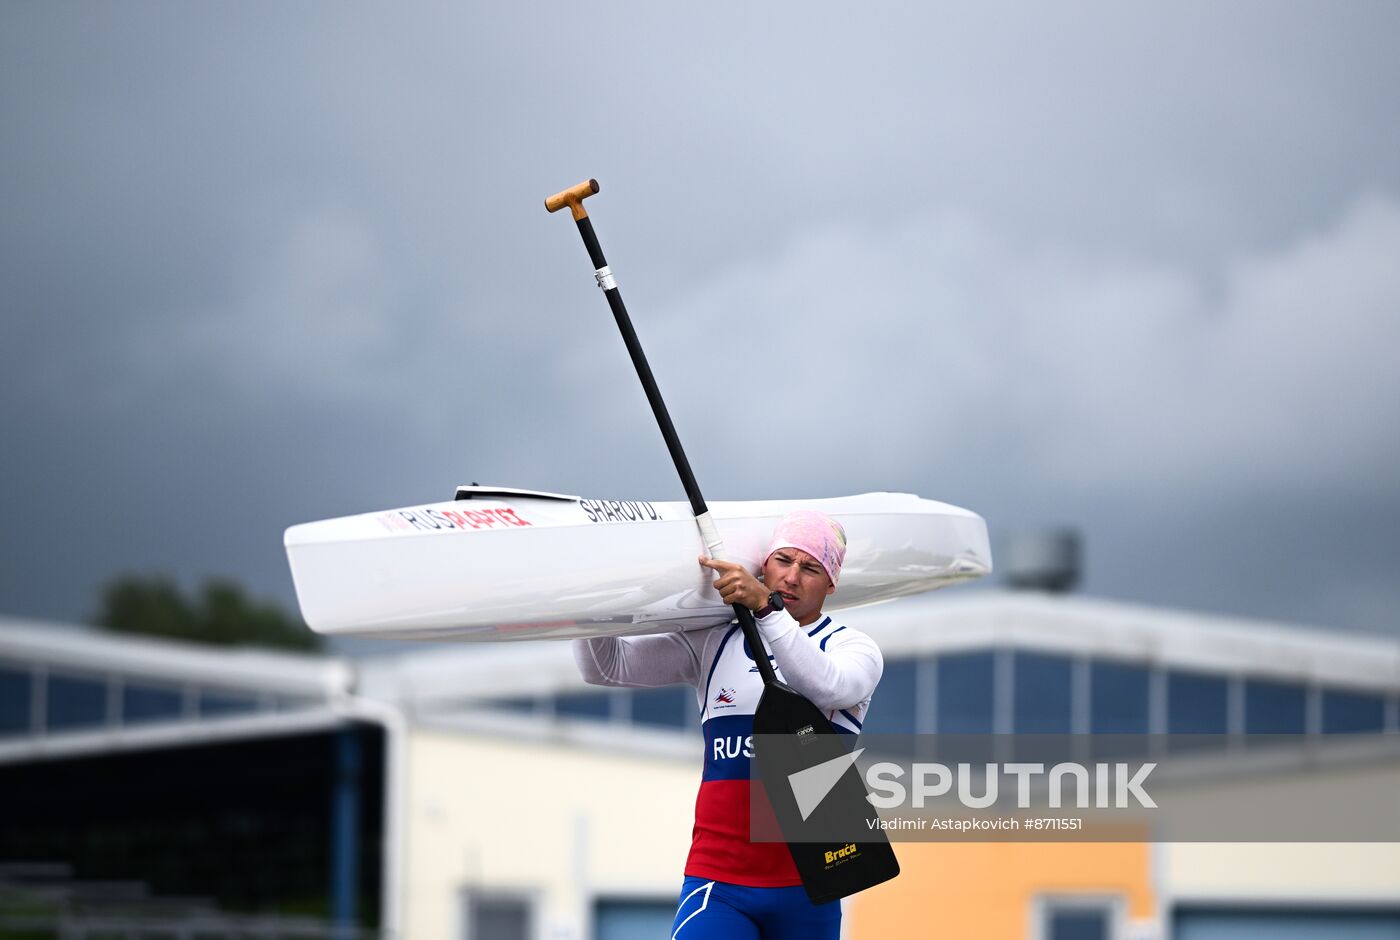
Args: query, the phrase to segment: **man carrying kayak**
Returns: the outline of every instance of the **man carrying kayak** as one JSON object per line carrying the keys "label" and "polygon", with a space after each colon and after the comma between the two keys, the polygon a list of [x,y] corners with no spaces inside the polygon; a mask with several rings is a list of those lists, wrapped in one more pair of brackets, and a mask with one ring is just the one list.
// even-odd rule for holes
{"label": "man carrying kayak", "polygon": [[[838,940],[840,929],[840,902],[814,905],[808,898],[785,842],[750,842],[750,769],[753,717],[764,687],[752,654],[737,623],[697,631],[635,637],[607,637],[574,641],[575,658],[585,681],[595,685],[649,687],[683,683],[695,686],[705,742],[704,770],[696,802],[693,835],[672,936],[676,940],[797,940]],[[839,523],[824,514],[803,509],[781,519],[761,566],[762,582],[738,563],[701,558],[700,564],[718,573],[714,585],[726,603],[740,603],[754,611],[759,631],[781,679],[825,712],[838,732],[858,734],[883,668],[882,654],[871,638],[822,614],[825,599],[836,591],[846,549],[846,535]]]}

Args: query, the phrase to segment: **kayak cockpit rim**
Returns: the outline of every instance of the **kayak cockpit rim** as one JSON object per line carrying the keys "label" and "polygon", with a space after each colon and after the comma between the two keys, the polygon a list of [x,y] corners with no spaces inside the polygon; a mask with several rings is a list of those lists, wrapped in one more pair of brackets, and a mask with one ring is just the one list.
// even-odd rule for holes
{"label": "kayak cockpit rim", "polygon": [[518,488],[472,485],[460,485],[456,488],[454,500],[463,500],[477,498],[530,498],[574,502],[579,502],[581,498],[577,496],[545,492]]}

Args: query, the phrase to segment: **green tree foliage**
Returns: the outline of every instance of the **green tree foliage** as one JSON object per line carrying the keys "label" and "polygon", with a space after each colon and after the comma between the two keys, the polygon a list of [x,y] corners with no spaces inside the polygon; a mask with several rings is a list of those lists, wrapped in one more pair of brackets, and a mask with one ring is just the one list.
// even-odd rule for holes
{"label": "green tree foliage", "polygon": [[275,605],[249,598],[241,586],[229,580],[213,579],[206,582],[194,598],[187,597],[170,579],[158,576],[123,576],[110,581],[103,590],[99,612],[94,619],[102,627],[117,632],[170,638],[224,646],[248,645],[298,650],[320,649],[320,638]]}

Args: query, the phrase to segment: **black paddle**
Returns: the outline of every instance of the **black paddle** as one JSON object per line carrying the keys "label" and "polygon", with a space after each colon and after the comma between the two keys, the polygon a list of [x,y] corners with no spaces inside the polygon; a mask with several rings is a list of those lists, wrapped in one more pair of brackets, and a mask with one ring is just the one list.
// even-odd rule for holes
{"label": "black paddle", "polygon": [[[822,903],[842,898],[897,876],[899,866],[884,831],[870,823],[878,820],[860,775],[847,769],[815,809],[800,809],[789,778],[794,773],[838,758],[847,751],[845,740],[816,706],[776,677],[751,611],[737,602],[734,611],[765,686],[754,717],[755,759],[780,828],[811,901]],[[549,213],[568,206],[592,261],[598,286],[603,289],[686,492],[710,558],[723,558],[723,543],[702,496],[582,201],[600,190],[596,181],[590,179],[544,200]],[[819,821],[823,832],[864,833],[863,841],[815,841],[803,834]],[[774,747],[761,742],[760,736],[771,736]]]}

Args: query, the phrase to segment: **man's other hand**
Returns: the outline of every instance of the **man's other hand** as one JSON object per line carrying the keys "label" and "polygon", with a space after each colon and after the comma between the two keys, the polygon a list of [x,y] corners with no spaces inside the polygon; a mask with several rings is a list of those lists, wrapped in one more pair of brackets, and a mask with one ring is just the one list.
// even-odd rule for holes
{"label": "man's other hand", "polygon": [[711,559],[701,555],[698,562],[703,566],[719,573],[713,585],[726,603],[741,604],[755,612],[767,606],[771,591],[767,588],[740,563]]}

